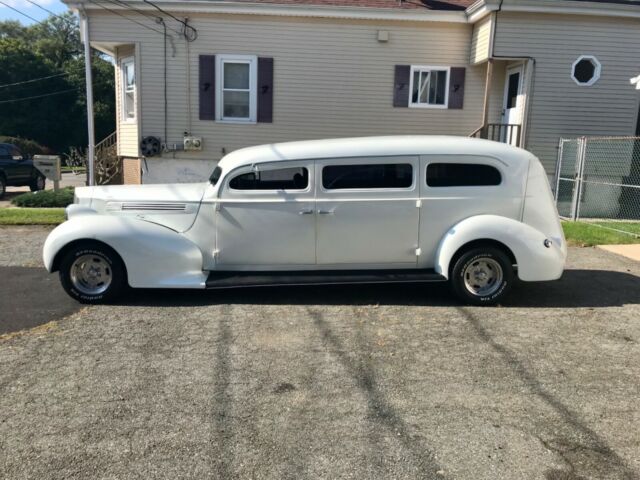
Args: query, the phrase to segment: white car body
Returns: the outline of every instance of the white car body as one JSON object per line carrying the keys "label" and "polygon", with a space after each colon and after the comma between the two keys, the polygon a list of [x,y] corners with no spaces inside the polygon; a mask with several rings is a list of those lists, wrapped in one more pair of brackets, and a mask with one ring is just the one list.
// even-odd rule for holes
{"label": "white car body", "polygon": [[[205,288],[211,272],[260,272],[396,270],[432,270],[443,279],[448,279],[452,257],[464,246],[479,240],[490,240],[508,248],[517,266],[517,276],[524,281],[556,280],[562,275],[566,254],[566,245],[545,171],[537,158],[527,151],[500,143],[459,137],[397,136],[295,142],[252,147],[236,151],[221,159],[218,183],[94,187],[76,188],[76,203],[67,208],[68,220],[51,232],[44,246],[44,263],[49,271],[57,271],[60,253],[75,241],[92,240],[102,242],[117,252],[125,265],[129,286],[144,288]],[[323,168],[336,165],[395,164],[411,165],[412,184],[405,188],[326,189],[322,183]],[[432,163],[479,164],[494,167],[501,175],[500,185],[478,186],[429,187],[426,180],[427,167]],[[245,173],[262,174],[284,168],[305,168],[309,179],[306,188],[286,190],[241,190],[230,188],[229,181]]]}

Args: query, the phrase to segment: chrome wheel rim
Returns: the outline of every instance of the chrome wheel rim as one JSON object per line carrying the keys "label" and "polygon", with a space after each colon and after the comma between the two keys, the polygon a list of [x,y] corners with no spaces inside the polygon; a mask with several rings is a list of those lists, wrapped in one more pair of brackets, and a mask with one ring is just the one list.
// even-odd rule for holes
{"label": "chrome wheel rim", "polygon": [[465,269],[463,274],[465,287],[472,295],[480,297],[488,296],[494,294],[500,287],[503,281],[503,271],[501,265],[494,259],[487,257],[481,257],[470,263]]}
{"label": "chrome wheel rim", "polygon": [[73,285],[79,292],[89,295],[98,295],[103,293],[110,287],[112,280],[112,270],[110,265],[103,257],[92,254],[87,254],[79,257],[73,262],[70,271],[70,278]]}

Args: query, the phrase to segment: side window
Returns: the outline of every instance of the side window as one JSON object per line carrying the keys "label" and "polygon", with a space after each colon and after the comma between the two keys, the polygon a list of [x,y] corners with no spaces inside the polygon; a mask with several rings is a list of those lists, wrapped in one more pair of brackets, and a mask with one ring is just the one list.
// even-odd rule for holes
{"label": "side window", "polygon": [[303,190],[307,188],[309,183],[309,174],[307,168],[299,167],[295,167],[252,172],[241,174],[230,180],[229,187],[235,190]]}
{"label": "side window", "polygon": [[18,148],[14,147],[11,147],[10,150],[10,154],[13,160],[22,160],[23,156],[21,152]]}
{"label": "side window", "polygon": [[411,164],[357,164],[355,165],[335,165],[325,166],[322,171],[322,182],[324,189],[330,190],[335,189],[387,189],[410,188],[413,183],[413,169]]}
{"label": "side window", "polygon": [[426,179],[428,187],[493,186],[498,185],[503,181],[500,173],[494,166],[479,164],[443,163],[430,163],[427,168]]}
{"label": "side window", "polygon": [[134,121],[136,117],[136,86],[135,63],[133,57],[128,57],[121,61],[122,82],[121,86],[122,102],[122,115],[124,121]]}

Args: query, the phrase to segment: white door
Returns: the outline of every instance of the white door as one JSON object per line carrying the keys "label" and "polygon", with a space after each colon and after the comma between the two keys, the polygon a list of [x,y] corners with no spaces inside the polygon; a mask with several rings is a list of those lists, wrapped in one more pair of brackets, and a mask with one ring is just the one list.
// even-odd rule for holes
{"label": "white door", "polygon": [[237,270],[287,269],[293,267],[315,265],[315,201],[313,161],[264,163],[256,167],[246,167],[230,174],[222,188],[220,207],[216,215],[217,253],[217,268]]}
{"label": "white door", "polygon": [[[504,98],[502,118],[502,123],[508,125],[521,125],[524,105],[523,90],[522,92],[524,69],[522,64],[516,66],[508,67],[506,71]],[[500,134],[500,141],[517,146],[519,139],[519,127],[508,127],[502,127]]]}
{"label": "white door", "polygon": [[399,268],[416,266],[417,260],[416,252],[418,241],[419,208],[417,208],[419,158],[411,157],[360,158],[316,161],[317,184],[316,188],[317,234],[316,256],[318,265],[322,268],[370,268],[395,266]]}

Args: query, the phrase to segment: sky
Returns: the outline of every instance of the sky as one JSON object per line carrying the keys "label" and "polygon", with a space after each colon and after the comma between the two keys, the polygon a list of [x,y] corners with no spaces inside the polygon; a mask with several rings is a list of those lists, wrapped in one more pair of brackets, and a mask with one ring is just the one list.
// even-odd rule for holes
{"label": "sky", "polygon": [[[50,14],[26,0],[3,0],[1,1],[13,7],[38,20],[43,20]],[[16,12],[0,3],[0,21],[5,20],[18,20],[24,24],[30,24],[34,23],[32,20]],[[68,8],[59,0],[33,0],[33,2],[57,14],[65,12]]]}

